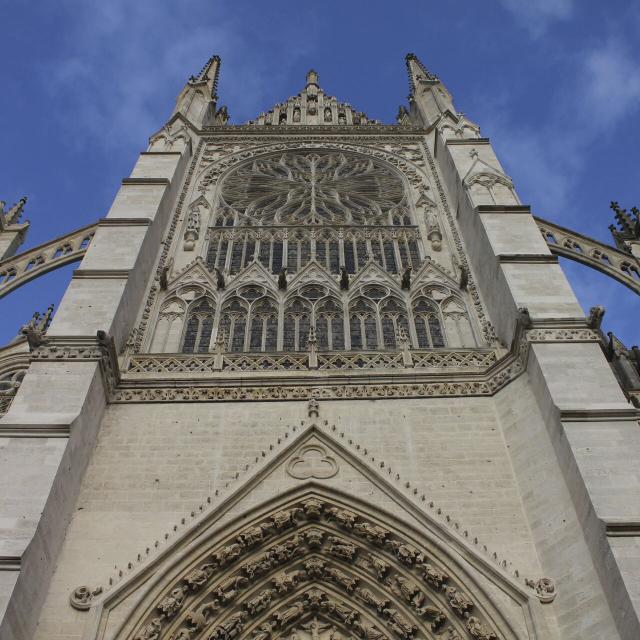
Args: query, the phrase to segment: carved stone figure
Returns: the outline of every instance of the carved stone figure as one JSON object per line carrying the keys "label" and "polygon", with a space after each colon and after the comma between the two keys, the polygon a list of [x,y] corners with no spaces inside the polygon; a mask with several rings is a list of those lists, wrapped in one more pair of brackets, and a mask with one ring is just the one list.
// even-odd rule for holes
{"label": "carved stone figure", "polygon": [[411,287],[411,276],[412,268],[411,266],[407,266],[404,271],[401,278],[401,288],[408,291]]}
{"label": "carved stone figure", "polygon": [[330,108],[326,107],[324,110],[324,122],[327,123],[331,123],[332,121],[332,112]]}
{"label": "carved stone figure", "polygon": [[304,604],[306,609],[317,610],[321,608],[323,603],[327,601],[327,595],[325,592],[318,589],[312,589],[305,594],[305,600]]}
{"label": "carved stone figure", "polygon": [[322,606],[325,610],[339,618],[343,622],[348,625],[351,625],[357,621],[359,615],[358,612],[347,606],[343,603],[330,599]]}
{"label": "carved stone figure", "polygon": [[315,529],[310,529],[305,532],[305,539],[310,548],[315,549],[321,548],[323,540],[324,534],[323,530]]}
{"label": "carved stone figure", "polygon": [[353,529],[356,519],[356,514],[345,509],[341,509],[336,507],[333,507],[327,511],[327,519],[335,521],[341,526],[347,529]]}
{"label": "carved stone figure", "polygon": [[442,587],[443,583],[447,581],[449,577],[447,574],[428,563],[423,564],[423,577],[426,582],[438,590]]}
{"label": "carved stone figure", "polygon": [[383,544],[389,534],[389,531],[379,526],[364,522],[362,523],[356,523],[353,528],[356,535],[366,538],[369,542],[373,542],[379,544]]}
{"label": "carved stone figure", "polygon": [[225,604],[233,600],[241,589],[245,588],[248,584],[248,580],[244,576],[238,575],[232,575],[223,580],[218,586],[216,591],[216,595],[220,600],[221,603]]}
{"label": "carved stone figure", "polygon": [[273,623],[269,622],[263,622],[253,633],[253,640],[270,640],[272,635],[273,627]]}
{"label": "carved stone figure", "polygon": [[221,566],[225,566],[239,557],[243,551],[243,547],[237,543],[233,543],[228,545],[215,555],[215,559],[217,563]]}
{"label": "carved stone figure", "polygon": [[237,542],[245,546],[251,546],[262,541],[274,531],[274,523],[266,522],[253,527],[251,527],[240,533],[237,539]]}
{"label": "carved stone figure", "polygon": [[410,566],[420,562],[423,560],[423,556],[418,550],[411,546],[398,540],[387,540],[385,544],[391,548],[398,559]]}
{"label": "carved stone figure", "polygon": [[467,621],[467,628],[472,638],[479,640],[496,640],[497,636],[494,632],[486,627],[478,618],[471,616]]}
{"label": "carved stone figure", "polygon": [[304,611],[304,603],[301,601],[297,601],[283,610],[275,613],[274,617],[279,626],[283,627],[292,621],[300,617]]}
{"label": "carved stone figure", "polygon": [[168,618],[173,618],[180,609],[181,609],[186,595],[187,587],[186,586],[173,589],[170,594],[161,600],[157,608]]}
{"label": "carved stone figure", "polygon": [[373,555],[369,554],[367,558],[367,562],[376,574],[378,580],[383,580],[385,577],[390,567],[388,563],[381,559]]}
{"label": "carved stone figure", "polygon": [[239,636],[242,632],[247,616],[246,612],[242,611],[233,615],[214,629],[210,637],[213,640],[227,640]]}
{"label": "carved stone figure", "polygon": [[362,636],[365,640],[386,640],[387,636],[379,629],[375,626],[367,626],[363,627],[363,631]]}
{"label": "carved stone figure", "polygon": [[272,516],[276,529],[281,529],[295,526],[297,523],[297,516],[302,513],[302,509],[298,507],[288,509],[282,510],[272,515]]}
{"label": "carved stone figure", "polygon": [[279,562],[284,562],[288,560],[301,550],[301,546],[303,541],[301,537],[297,533],[295,536],[283,542],[272,547],[271,552],[274,558]]}
{"label": "carved stone figure", "polygon": [[143,627],[134,638],[134,640],[158,640],[160,636],[162,629],[161,619],[158,617],[156,617]]}
{"label": "carved stone figure", "polygon": [[404,599],[410,602],[416,594],[420,593],[420,588],[417,583],[402,576],[395,576],[395,583],[390,578],[389,584],[397,595],[399,595]]}
{"label": "carved stone figure", "polygon": [[448,587],[444,590],[450,605],[460,616],[464,616],[466,612],[472,609],[473,605],[472,601],[463,593],[452,587]]}
{"label": "carved stone figure", "polygon": [[297,570],[290,573],[283,572],[276,575],[273,579],[273,583],[279,594],[285,593],[296,587],[300,581],[305,579],[305,575],[301,570]]}
{"label": "carved stone figure", "polygon": [[243,565],[242,568],[248,576],[251,579],[268,571],[274,564],[275,560],[272,553],[269,551],[258,556],[252,561]]}
{"label": "carved stone figure", "polygon": [[335,536],[331,536],[327,539],[330,544],[329,551],[332,555],[343,558],[349,561],[353,560],[359,548],[347,541]]}
{"label": "carved stone figure", "polygon": [[326,563],[322,560],[318,558],[312,558],[304,563],[304,567],[307,573],[310,578],[320,578],[324,573]]}
{"label": "carved stone figure", "polygon": [[403,638],[406,640],[414,635],[418,628],[395,609],[384,609],[383,614],[389,619],[388,623],[391,628]]}
{"label": "carved stone figure", "polygon": [[215,567],[213,564],[208,563],[198,568],[193,569],[190,573],[185,576],[184,580],[194,592],[204,586],[214,573]]}
{"label": "carved stone figure", "polygon": [[434,630],[438,629],[446,620],[446,614],[442,610],[437,607],[429,605],[425,605],[427,606],[420,607],[416,609],[419,615],[427,619],[431,622],[431,628]]}
{"label": "carved stone figure", "polygon": [[380,613],[389,606],[389,601],[385,599],[378,598],[370,589],[366,588],[356,588],[354,593],[358,597],[364,602],[372,606],[377,609]]}
{"label": "carved stone figure", "polygon": [[359,581],[359,578],[352,578],[336,567],[330,567],[325,570],[325,575],[348,591],[353,591],[356,587]]}
{"label": "carved stone figure", "polygon": [[267,608],[271,602],[274,595],[275,595],[276,591],[272,589],[266,589],[255,597],[245,603],[245,607],[249,615],[253,616]]}

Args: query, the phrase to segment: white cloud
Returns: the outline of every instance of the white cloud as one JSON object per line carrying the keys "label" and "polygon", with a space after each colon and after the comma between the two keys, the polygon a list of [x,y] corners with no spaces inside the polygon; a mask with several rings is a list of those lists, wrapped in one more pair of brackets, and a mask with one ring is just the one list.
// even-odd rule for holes
{"label": "white cloud", "polygon": [[59,58],[50,60],[48,68],[44,69],[45,82],[52,98],[60,104],[56,111],[61,126],[69,131],[71,141],[79,145],[92,144],[105,151],[135,140],[136,146],[142,146],[150,134],[157,130],[170,115],[174,99],[190,75],[196,73],[212,54],[222,56],[221,103],[231,104],[231,117],[241,121],[254,117],[260,111],[271,106],[264,100],[269,88],[287,78],[291,66],[309,49],[301,33],[299,43],[294,34],[290,42],[272,42],[270,60],[280,60],[276,68],[267,68],[268,61],[257,52],[244,26],[224,17],[234,14],[224,10],[220,2],[215,8],[206,0],[189,0],[176,6],[151,0],[109,0],[111,2],[67,0],[69,19],[67,45]]}
{"label": "white cloud", "polygon": [[516,20],[524,26],[533,37],[539,37],[545,32],[551,23],[569,18],[573,12],[574,0],[499,0],[500,4],[506,9],[513,14]]}
{"label": "white cloud", "polygon": [[584,84],[586,90],[583,103],[587,111],[586,115],[605,129],[616,123],[637,106],[640,96],[640,56],[635,60],[620,39],[611,37],[604,45],[590,51],[586,56]]}

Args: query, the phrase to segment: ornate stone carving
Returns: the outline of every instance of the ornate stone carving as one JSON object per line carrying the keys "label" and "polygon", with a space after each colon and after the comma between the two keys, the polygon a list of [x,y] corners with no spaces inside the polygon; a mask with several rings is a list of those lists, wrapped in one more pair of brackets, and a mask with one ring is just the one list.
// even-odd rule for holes
{"label": "ornate stone carving", "polygon": [[346,529],[352,529],[356,520],[356,514],[345,509],[340,509],[336,507],[333,507],[327,511],[327,518],[330,520],[334,520],[337,524]]}
{"label": "ornate stone carving", "polygon": [[327,479],[333,477],[338,473],[339,467],[335,458],[329,455],[324,447],[318,444],[313,443],[303,446],[288,462],[286,468],[287,473],[294,478],[302,480],[311,478],[322,479]]}
{"label": "ornate stone carving", "polygon": [[[447,620],[447,613],[440,605],[449,606],[456,615],[449,618],[451,624],[440,638],[462,638],[460,631],[478,640],[495,640],[495,633],[479,613],[472,616],[473,602],[445,572],[434,564],[426,562],[424,553],[393,530],[368,522],[361,514],[325,500],[308,497],[247,525],[235,538],[235,542],[223,541],[220,548],[209,553],[216,560],[193,567],[176,583],[169,585],[137,632],[136,640],[159,640],[167,621],[172,620],[171,640],[204,640],[203,630],[211,628],[206,637],[213,640],[226,640],[243,635],[249,615],[255,627],[251,634],[259,640],[271,640],[276,628],[280,638],[297,624],[301,640],[308,640],[308,631],[315,625],[336,640],[346,632],[342,625],[361,640],[380,640],[387,637],[379,628],[364,619],[366,611],[376,616],[401,640],[408,640],[416,636],[419,629],[437,631]],[[332,584],[351,600],[341,602],[317,585]],[[376,547],[392,561],[361,551],[359,545]],[[296,532],[267,546],[270,536],[280,536],[295,525]],[[306,617],[309,613],[333,618],[337,625]],[[285,569],[274,575],[268,575],[278,564]],[[310,584],[306,590],[298,591],[303,582]],[[421,590],[426,583],[433,592]],[[244,555],[251,555],[248,561],[241,561]],[[221,571],[220,579],[214,580],[217,571]],[[353,568],[343,567],[343,563],[350,563]]]}
{"label": "ornate stone carving", "polygon": [[324,503],[321,501],[314,498],[303,501],[303,508],[306,516],[310,519],[318,519],[321,517],[324,507]]}
{"label": "ornate stone carving", "polygon": [[545,603],[553,602],[557,594],[555,583],[551,578],[544,577],[537,579],[526,579],[525,581],[526,585],[532,588],[535,592],[540,602]]}
{"label": "ornate stone carving", "polygon": [[367,560],[368,565],[372,568],[376,575],[379,580],[383,580],[387,574],[390,568],[389,564],[383,560],[369,553]]}
{"label": "ornate stone carving", "polygon": [[467,622],[467,627],[472,638],[479,640],[496,640],[497,638],[496,634],[485,626],[478,618],[471,616]]}
{"label": "ornate stone carving", "polygon": [[325,575],[332,581],[344,588],[349,592],[354,591],[359,582],[359,578],[353,578],[348,575],[337,567],[327,567],[325,570]]}
{"label": "ornate stone carving", "polygon": [[337,557],[350,561],[354,559],[359,549],[356,546],[345,540],[336,536],[329,536],[327,540],[330,544],[328,552]]}
{"label": "ornate stone carving", "polygon": [[445,592],[450,605],[456,612],[459,616],[464,616],[472,609],[473,605],[472,601],[463,593],[453,587],[446,587]]}
{"label": "ornate stone carving", "polygon": [[83,585],[76,588],[71,592],[69,600],[72,607],[79,610],[87,610],[89,609],[94,598],[102,593],[102,587],[91,588],[85,585]]}
{"label": "ornate stone carving", "polygon": [[423,577],[425,581],[436,589],[439,590],[446,581],[448,580],[449,576],[445,573],[432,565],[428,563],[425,563],[422,568],[423,568]]}
{"label": "ornate stone carving", "polygon": [[355,523],[353,528],[356,535],[366,538],[370,542],[374,542],[380,545],[384,543],[390,532],[382,527],[365,522]]}

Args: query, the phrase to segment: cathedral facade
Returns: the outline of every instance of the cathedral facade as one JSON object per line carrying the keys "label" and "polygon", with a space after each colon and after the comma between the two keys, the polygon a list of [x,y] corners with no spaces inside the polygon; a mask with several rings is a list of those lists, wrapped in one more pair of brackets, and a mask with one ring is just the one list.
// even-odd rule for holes
{"label": "cathedral facade", "polygon": [[243,125],[231,125],[215,94],[221,61],[215,56],[184,86],[170,120],[151,139],[105,216],[95,224],[9,261],[23,229],[13,208],[2,220],[6,254],[0,256],[0,295],[54,262],[82,260],[53,319],[51,310],[25,327],[23,339],[0,351],[2,467],[1,640],[547,640],[632,640],[640,637],[640,435],[633,358],[614,371],[603,349],[598,308],[586,319],[556,258],[572,250],[633,282],[638,280],[638,240],[618,232],[623,249],[583,249],[578,240],[557,241],[567,230],[533,217],[477,125],[458,112],[445,85],[411,53],[406,59],[411,95],[393,125],[384,125],[322,90],[317,72],[309,71],[302,91]]}

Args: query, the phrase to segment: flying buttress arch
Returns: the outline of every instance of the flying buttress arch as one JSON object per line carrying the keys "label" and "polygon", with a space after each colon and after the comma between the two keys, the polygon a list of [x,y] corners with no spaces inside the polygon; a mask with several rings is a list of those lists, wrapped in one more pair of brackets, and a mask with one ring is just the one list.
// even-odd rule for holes
{"label": "flying buttress arch", "polygon": [[[424,539],[419,545],[413,536],[371,509],[363,512],[360,508],[314,491],[280,504],[249,523],[228,533],[212,546],[200,542],[198,554],[186,554],[191,559],[161,576],[140,600],[137,610],[114,637],[130,640],[280,640],[438,640],[514,640],[525,637],[516,633],[478,583],[450,556],[438,552],[437,546]],[[521,594],[514,597],[520,607],[527,601]]]}
{"label": "flying buttress arch", "polygon": [[538,217],[534,218],[552,254],[570,259],[595,269],[622,283],[640,296],[640,261],[632,255],[623,252],[603,243]]}
{"label": "flying buttress arch", "polygon": [[68,264],[80,261],[83,257],[96,230],[98,223],[94,223],[71,232],[0,262],[0,298],[32,280],[51,271]]}

